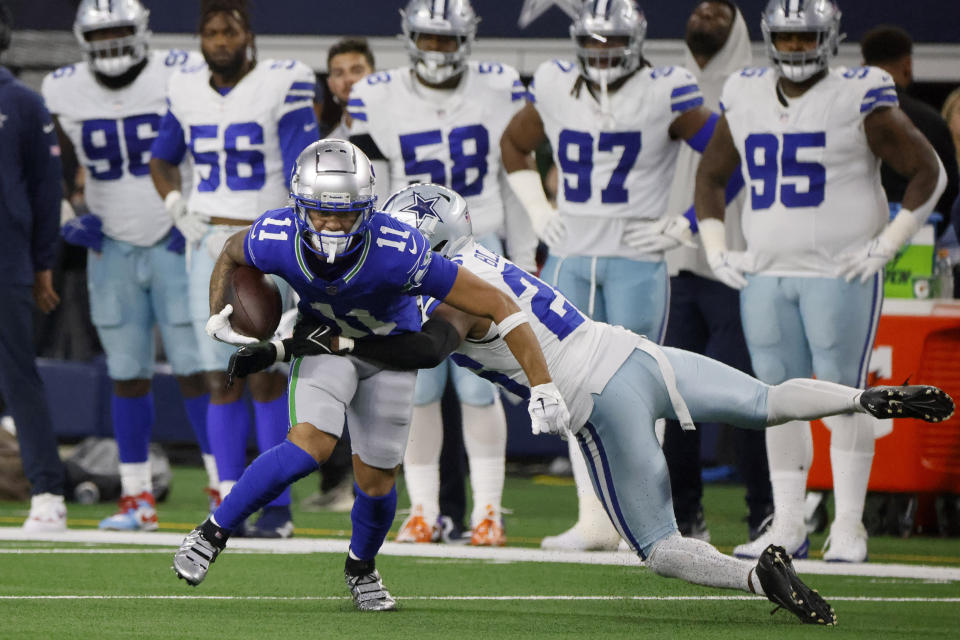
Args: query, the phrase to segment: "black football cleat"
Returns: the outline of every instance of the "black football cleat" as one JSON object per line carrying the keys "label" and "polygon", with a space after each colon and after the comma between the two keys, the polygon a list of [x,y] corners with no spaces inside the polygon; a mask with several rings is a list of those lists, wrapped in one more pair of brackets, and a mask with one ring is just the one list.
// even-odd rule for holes
{"label": "black football cleat", "polygon": [[783,607],[798,617],[803,623],[830,626],[837,624],[837,617],[832,607],[816,591],[811,589],[800,580],[793,567],[791,558],[781,546],[769,545],[761,555],[758,561],[755,572],[766,595],[770,601],[777,605],[771,615]]}
{"label": "black football cleat", "polygon": [[948,419],[954,414],[954,403],[948,394],[935,386],[925,385],[904,385],[902,386],[878,386],[867,389],[860,395],[860,403],[870,415],[881,419],[898,418],[915,418],[930,422],[940,422]]}

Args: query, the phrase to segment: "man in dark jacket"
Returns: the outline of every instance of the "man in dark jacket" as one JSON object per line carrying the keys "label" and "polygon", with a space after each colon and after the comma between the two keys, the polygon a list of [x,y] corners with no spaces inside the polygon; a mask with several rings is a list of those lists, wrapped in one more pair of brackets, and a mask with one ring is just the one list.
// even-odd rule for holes
{"label": "man in dark jacket", "polygon": [[[0,316],[0,389],[16,425],[23,467],[32,488],[31,510],[23,529],[34,532],[66,529],[66,511],[63,500],[64,469],[59,457],[43,387],[35,363],[33,328],[34,303],[44,313],[57,307],[59,298],[52,286],[52,268],[59,229],[61,194],[61,167],[54,124],[40,96],[15,79],[8,69],[0,65],[0,297],[3,301],[3,312]],[[11,32],[10,12],[0,3],[0,54],[9,46]]]}

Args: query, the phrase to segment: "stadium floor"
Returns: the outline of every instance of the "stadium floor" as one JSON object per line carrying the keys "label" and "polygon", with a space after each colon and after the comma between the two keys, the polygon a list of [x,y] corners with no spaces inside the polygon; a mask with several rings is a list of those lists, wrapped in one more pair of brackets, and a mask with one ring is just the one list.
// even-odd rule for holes
{"label": "stadium floor", "polygon": [[[70,505],[70,532],[27,540],[17,527],[27,512],[26,503],[0,503],[0,638],[227,637],[234,638],[365,637],[380,634],[390,638],[675,637],[694,631],[706,638],[797,637],[814,632],[783,611],[768,616],[774,606],[762,598],[659,578],[640,566],[628,553],[552,554],[533,549],[542,537],[569,526],[574,513],[573,488],[557,489],[555,479],[509,477],[504,502],[514,512],[506,516],[510,545],[503,549],[476,549],[443,545],[386,545],[377,566],[402,607],[397,614],[359,614],[352,610],[341,575],[350,515],[296,512],[297,537],[287,541],[233,539],[200,588],[190,588],[170,571],[171,555],[184,533],[204,516],[204,495],[198,491],[202,470],[177,467],[170,499],[160,507],[161,531],[149,534],[102,533],[94,530],[97,520],[111,512],[111,505]],[[871,562],[863,565],[834,565],[815,560],[798,562],[798,571],[836,607],[840,626],[827,632],[844,637],[955,637],[960,607],[960,540],[925,537],[904,538],[871,538]],[[717,546],[728,552],[745,530],[741,487],[709,486],[705,498],[708,524]],[[317,480],[308,477],[293,488],[296,502],[315,490]],[[823,534],[813,537],[812,548],[819,549]]]}

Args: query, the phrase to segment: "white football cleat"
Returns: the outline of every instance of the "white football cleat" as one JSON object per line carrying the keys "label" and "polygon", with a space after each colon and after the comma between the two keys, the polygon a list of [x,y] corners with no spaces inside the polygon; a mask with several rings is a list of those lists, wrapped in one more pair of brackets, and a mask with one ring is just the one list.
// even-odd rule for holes
{"label": "white football cleat", "polygon": [[842,562],[855,563],[866,562],[868,558],[867,542],[868,535],[862,522],[855,522],[847,523],[836,521],[831,526],[830,533],[824,545],[823,559],[828,562]]}
{"label": "white football cleat", "polygon": [[806,534],[804,523],[790,531],[785,527],[779,526],[775,517],[773,523],[762,535],[753,541],[735,547],[733,553],[734,557],[745,559],[759,559],[770,544],[781,547],[794,559],[804,559],[808,557],[809,549],[809,539]]}
{"label": "white football cleat", "polygon": [[604,532],[598,532],[578,523],[566,531],[555,536],[546,536],[541,543],[541,548],[546,550],[563,551],[617,551],[621,538],[614,532],[613,536],[608,535]]}
{"label": "white football cleat", "polygon": [[58,532],[67,530],[67,513],[63,496],[47,493],[31,496],[31,506],[29,514],[22,527],[25,532],[38,533]]}

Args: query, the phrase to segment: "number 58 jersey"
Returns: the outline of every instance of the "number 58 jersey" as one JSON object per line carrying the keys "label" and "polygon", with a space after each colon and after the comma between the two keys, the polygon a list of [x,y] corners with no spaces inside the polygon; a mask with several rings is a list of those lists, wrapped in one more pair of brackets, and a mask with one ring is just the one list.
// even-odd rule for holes
{"label": "number 58 jersey", "polygon": [[776,70],[769,68],[748,68],[727,78],[720,103],[741,159],[748,190],[742,217],[743,233],[757,272],[777,276],[834,276],[838,254],[871,240],[888,221],[888,206],[880,181],[879,160],[869,148],[863,125],[865,117],[878,108],[898,106],[894,84],[889,74],[874,67],[832,69],[800,97],[788,98],[778,91]]}
{"label": "number 58 jersey", "polygon": [[465,198],[470,209],[474,234],[478,237],[500,230],[504,220],[504,210],[498,178],[501,168],[499,141],[512,116],[524,103],[526,91],[515,68],[498,63],[470,62],[457,89],[443,92],[422,88],[409,67],[375,73],[354,84],[348,104],[348,112],[352,118],[350,138],[364,148],[362,137],[369,137],[389,164],[391,192],[416,182],[431,182],[449,187]]}

